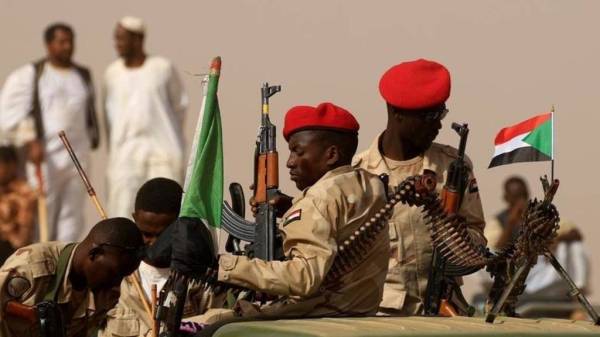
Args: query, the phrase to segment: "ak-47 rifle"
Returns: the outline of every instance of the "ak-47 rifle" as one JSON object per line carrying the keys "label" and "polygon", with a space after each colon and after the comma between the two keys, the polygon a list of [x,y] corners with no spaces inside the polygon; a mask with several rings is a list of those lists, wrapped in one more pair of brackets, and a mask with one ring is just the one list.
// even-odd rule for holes
{"label": "ak-47 rifle", "polygon": [[494,283],[487,301],[493,305],[486,317],[486,322],[493,323],[499,313],[503,312],[510,316],[515,315],[514,307],[518,296],[522,294],[526,286],[525,281],[530,270],[536,264],[538,256],[544,255],[570,288],[570,295],[577,298],[595,324],[600,326],[600,317],[591,305],[584,295],[548,248],[556,234],[559,227],[559,221],[558,210],[551,204],[560,182],[556,179],[550,184],[546,176],[540,178],[545,195],[542,201],[535,199],[529,203],[528,208],[524,215],[522,229],[516,241],[497,255],[487,267],[494,279]]}
{"label": "ak-47 rifle", "polygon": [[[472,314],[472,310],[466,303],[460,292],[459,285],[455,282],[455,277],[467,274],[474,271],[470,269],[465,270],[457,267],[448,265],[448,263],[440,253],[439,248],[434,246],[431,265],[424,304],[424,311],[426,315],[435,316],[439,315],[446,316],[455,316],[460,313],[465,314]],[[467,124],[462,124],[452,123],[452,129],[456,131],[460,137],[460,142],[458,152],[458,156],[451,164],[448,170],[447,178],[441,194],[441,205],[444,211],[447,216],[454,216],[458,213],[468,181],[469,169],[465,162],[465,153],[466,145],[469,129]],[[454,307],[450,302],[450,298],[457,296]],[[458,303],[463,304],[456,308]]]}
{"label": "ak-47 rifle", "polygon": [[[261,125],[257,138],[254,162],[254,200],[257,205],[256,222],[252,223],[246,220],[235,211],[228,203],[224,202],[222,221],[224,230],[234,237],[230,247],[239,246],[239,239],[251,243],[244,254],[268,261],[276,259],[276,208],[268,202],[278,195],[278,155],[276,147],[276,127],[271,122],[269,116],[269,98],[281,90],[281,86],[270,86],[266,82],[261,89],[262,106]],[[232,197],[240,194],[232,189]]]}

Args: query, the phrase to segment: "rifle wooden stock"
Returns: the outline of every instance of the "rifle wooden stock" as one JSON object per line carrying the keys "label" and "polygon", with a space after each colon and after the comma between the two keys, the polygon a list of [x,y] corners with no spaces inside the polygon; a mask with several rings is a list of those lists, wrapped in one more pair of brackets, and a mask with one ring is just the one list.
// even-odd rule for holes
{"label": "rifle wooden stock", "polygon": [[452,214],[456,214],[458,211],[460,199],[460,196],[457,191],[454,191],[445,187],[444,187],[442,191],[441,198],[443,207],[445,212],[450,215]]}
{"label": "rifle wooden stock", "polygon": [[254,199],[256,203],[263,203],[267,201],[267,175],[268,171],[267,164],[267,154],[260,154],[256,160],[257,162],[256,176],[255,178],[256,182],[255,184]]}
{"label": "rifle wooden stock", "polygon": [[37,323],[38,318],[36,308],[31,306],[30,306],[11,300],[6,303],[5,308],[5,312],[7,316],[18,318],[25,320],[33,324]]}
{"label": "rifle wooden stock", "polygon": [[449,303],[447,299],[443,299],[440,301],[439,314],[440,316],[445,317],[454,317],[459,316],[452,304]]}
{"label": "rifle wooden stock", "polygon": [[278,153],[274,151],[264,154],[260,154],[257,159],[257,171],[255,191],[254,198],[257,203],[262,203],[267,202],[267,189],[278,188],[278,183],[279,179],[278,172]]}
{"label": "rifle wooden stock", "polygon": [[278,183],[279,179],[278,172],[279,172],[278,167],[278,152],[275,151],[267,153],[266,158],[266,165],[267,169],[266,180],[266,189],[274,188],[278,188]]}

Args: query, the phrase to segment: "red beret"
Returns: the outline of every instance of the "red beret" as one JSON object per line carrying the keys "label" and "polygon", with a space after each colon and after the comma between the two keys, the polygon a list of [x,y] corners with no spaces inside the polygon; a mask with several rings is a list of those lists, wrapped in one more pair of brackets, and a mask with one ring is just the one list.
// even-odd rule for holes
{"label": "red beret", "polygon": [[433,107],[443,103],[449,98],[451,84],[449,71],[442,65],[436,62],[423,59],[401,63],[392,67],[384,73],[380,80],[379,87],[381,95],[386,102],[398,108],[414,110]]}
{"label": "red beret", "polygon": [[350,112],[342,108],[331,103],[320,103],[317,107],[305,106],[296,106],[292,108],[286,113],[283,132],[284,138],[289,141],[290,136],[296,132],[309,129],[327,129],[357,133],[359,129],[359,124]]}

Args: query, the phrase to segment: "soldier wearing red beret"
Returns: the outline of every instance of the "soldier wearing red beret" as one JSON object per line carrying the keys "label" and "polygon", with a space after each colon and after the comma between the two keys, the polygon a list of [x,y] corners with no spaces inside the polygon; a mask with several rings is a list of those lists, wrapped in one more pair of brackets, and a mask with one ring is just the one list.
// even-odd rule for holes
{"label": "soldier wearing red beret", "polygon": [[[451,85],[449,72],[442,64],[428,60],[421,59],[395,65],[383,74],[379,84],[379,90],[387,105],[388,120],[386,129],[377,137],[368,150],[357,155],[353,162],[353,166],[363,168],[374,174],[387,173],[390,178],[390,185],[395,186],[409,176],[423,173],[425,169],[435,171],[439,180],[438,193],[444,185],[449,165],[457,156],[457,150],[451,146],[443,145],[433,142],[442,126],[442,121],[448,112],[446,102],[450,94]],[[389,264],[390,268],[385,282],[383,299],[380,305],[380,313],[394,315],[410,315],[422,313],[426,288],[432,260],[432,247],[429,233],[420,210],[400,203],[395,206],[390,223],[390,243],[391,251]],[[470,168],[470,182],[465,193],[459,214],[465,218],[469,233],[475,241],[485,244],[486,240],[483,235],[484,217],[481,202],[470,161],[468,161]]]}
{"label": "soldier wearing red beret", "polygon": [[[376,314],[381,297],[388,264],[389,241],[387,223],[382,231],[376,234],[376,239],[351,271],[337,276],[325,283],[338,252],[338,246],[348,239],[386,203],[385,187],[377,176],[362,169],[349,166],[357,148],[359,124],[347,110],[330,103],[322,103],[316,107],[306,106],[295,106],[286,113],[283,134],[289,145],[290,155],[286,163],[291,178],[301,192],[288,204],[279,227],[283,240],[284,261],[265,261],[244,256],[222,255],[219,260],[219,281],[228,283],[279,296],[280,300],[259,308],[260,314],[269,315],[302,317],[321,316],[358,316]],[[279,209],[283,203],[277,203]]]}

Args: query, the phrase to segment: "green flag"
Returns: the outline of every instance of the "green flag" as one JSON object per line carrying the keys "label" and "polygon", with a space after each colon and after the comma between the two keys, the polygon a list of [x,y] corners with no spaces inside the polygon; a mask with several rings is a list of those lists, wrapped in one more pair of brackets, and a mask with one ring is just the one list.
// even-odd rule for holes
{"label": "green flag", "polygon": [[221,57],[216,57],[212,61],[207,83],[205,87],[205,93],[187,168],[180,217],[195,217],[205,220],[209,227],[214,233],[221,223],[221,208],[222,210],[224,177],[223,170],[223,153],[221,120],[217,96],[217,92],[221,65]]}

